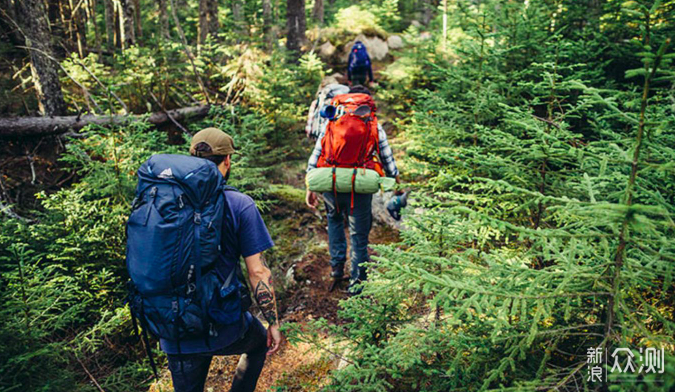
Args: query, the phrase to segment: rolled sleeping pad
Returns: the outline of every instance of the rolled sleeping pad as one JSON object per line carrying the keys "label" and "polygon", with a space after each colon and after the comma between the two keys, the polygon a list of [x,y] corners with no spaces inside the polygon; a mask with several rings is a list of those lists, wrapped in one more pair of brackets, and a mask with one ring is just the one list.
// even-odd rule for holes
{"label": "rolled sleeping pad", "polygon": [[[393,189],[395,185],[395,179],[381,176],[374,170],[363,168],[335,168],[336,182],[336,191],[340,193],[352,193],[352,177],[356,169],[356,176],[354,180],[354,193],[372,194],[381,190],[385,191],[389,191]],[[333,192],[333,172],[334,168],[328,167],[311,169],[306,175],[306,184],[310,191],[317,192]]]}

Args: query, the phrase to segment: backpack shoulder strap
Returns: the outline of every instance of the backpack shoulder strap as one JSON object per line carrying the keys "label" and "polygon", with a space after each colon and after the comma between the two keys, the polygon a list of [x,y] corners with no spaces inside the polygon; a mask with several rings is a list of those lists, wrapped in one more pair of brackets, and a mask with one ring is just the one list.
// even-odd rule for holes
{"label": "backpack shoulder strap", "polygon": [[235,187],[230,185],[225,185],[222,187],[224,191],[233,191],[241,193],[241,191],[237,190],[239,189]]}

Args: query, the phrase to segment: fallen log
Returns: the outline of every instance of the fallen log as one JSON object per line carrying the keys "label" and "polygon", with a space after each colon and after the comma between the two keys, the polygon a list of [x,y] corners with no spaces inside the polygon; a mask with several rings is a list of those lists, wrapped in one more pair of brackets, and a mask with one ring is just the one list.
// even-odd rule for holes
{"label": "fallen log", "polygon": [[[34,117],[0,118],[0,139],[11,139],[25,137],[33,137],[60,134],[78,130],[89,124],[106,125],[118,125],[140,120],[146,116],[140,115],[83,115],[79,116],[56,116]],[[169,110],[165,112],[155,112],[144,120],[154,124],[159,125],[173,120],[178,121],[190,118],[197,118],[207,116],[211,105],[196,106]]]}

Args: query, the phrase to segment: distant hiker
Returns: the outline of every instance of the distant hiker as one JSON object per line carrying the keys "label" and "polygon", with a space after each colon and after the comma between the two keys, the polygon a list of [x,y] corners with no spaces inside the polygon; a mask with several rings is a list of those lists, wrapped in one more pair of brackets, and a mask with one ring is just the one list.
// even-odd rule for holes
{"label": "distant hiker", "polygon": [[357,84],[362,85],[366,83],[366,77],[370,83],[374,80],[373,76],[371,60],[364,44],[360,41],[356,41],[350,52],[348,62],[348,80],[353,84]]}
{"label": "distant hiker", "polygon": [[349,93],[349,87],[341,84],[331,83],[322,87],[317,94],[317,98],[312,103],[309,110],[306,128],[306,133],[308,138],[317,139],[322,130],[325,126],[328,120],[320,116],[320,109],[335,96],[341,94]]}
{"label": "distant hiker", "polygon": [[[327,214],[331,275],[337,281],[343,278],[347,246],[344,230],[345,215],[348,219],[351,241],[351,275],[349,289],[350,294],[358,294],[357,284],[366,279],[366,270],[361,264],[368,260],[368,238],[372,224],[372,195],[377,189],[360,194],[356,177],[364,174],[367,169],[373,170],[376,178],[385,175],[398,180],[398,170],[384,130],[377,122],[375,114],[376,107],[369,91],[364,86],[354,86],[348,94],[338,95],[332,100],[332,107],[343,114],[339,119],[333,119],[321,132],[309,159],[307,169],[309,178],[310,171],[325,168],[328,175],[332,172],[332,191],[322,192]],[[309,190],[309,181],[305,200],[309,207],[315,208],[319,205],[317,194]],[[350,192],[339,192],[336,187],[344,185],[345,179]],[[366,115],[358,115],[364,107],[368,110]],[[347,179],[337,178],[346,172]],[[331,183],[330,177],[326,180]]]}
{"label": "distant hiker", "polygon": [[[212,357],[216,355],[241,355],[230,391],[254,391],[267,355],[277,352],[282,341],[271,274],[265,263],[262,252],[272,247],[273,242],[253,200],[226,183],[230,173],[231,158],[235,151],[233,138],[217,128],[206,128],[195,134],[191,142],[190,155],[154,155],[138,171],[139,181],[128,225],[127,265],[131,279],[129,299],[133,318],[140,321],[147,349],[147,330],[159,339],[162,350],[167,354],[175,392],[194,392],[203,391]],[[249,314],[250,296],[240,268],[240,257],[245,259],[249,280],[259,307],[269,324],[267,332],[258,319]],[[150,363],[156,373],[150,350]]]}

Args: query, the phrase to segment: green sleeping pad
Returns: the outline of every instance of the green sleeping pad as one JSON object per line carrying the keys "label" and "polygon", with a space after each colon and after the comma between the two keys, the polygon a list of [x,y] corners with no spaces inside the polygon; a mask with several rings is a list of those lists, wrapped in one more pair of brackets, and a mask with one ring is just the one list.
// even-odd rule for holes
{"label": "green sleeping pad", "polygon": [[[357,193],[370,194],[378,192],[379,190],[388,191],[393,189],[395,185],[395,179],[386,177],[382,177],[374,170],[362,168],[357,168],[356,172],[354,192]],[[306,184],[311,191],[316,192],[333,192],[333,168],[323,168],[311,169],[306,175]],[[336,191],[342,193],[352,193],[352,177],[355,170],[351,168],[335,168],[336,180]]]}

